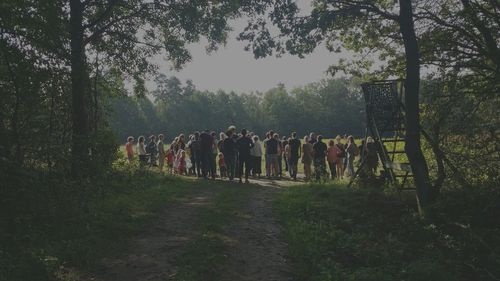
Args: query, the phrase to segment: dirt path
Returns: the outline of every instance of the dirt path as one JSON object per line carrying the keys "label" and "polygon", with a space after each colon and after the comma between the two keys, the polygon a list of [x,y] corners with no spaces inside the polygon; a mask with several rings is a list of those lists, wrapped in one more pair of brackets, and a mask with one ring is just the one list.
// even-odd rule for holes
{"label": "dirt path", "polygon": [[[287,185],[286,183],[263,180],[254,181],[252,185],[234,183],[234,188],[252,188],[249,196],[237,212],[237,218],[226,226],[223,231],[233,242],[228,246],[227,259],[218,275],[224,280],[291,280],[291,269],[287,257],[287,245],[283,242],[282,231],[272,209],[272,202],[281,190],[280,185]],[[185,248],[197,235],[196,219],[199,214],[201,207],[211,203],[218,193],[214,190],[206,189],[164,209],[159,215],[157,220],[142,233],[132,239],[126,254],[116,258],[104,259],[101,263],[100,269],[91,276],[91,280],[102,281],[146,281],[173,280],[177,272],[177,261]]]}
{"label": "dirt path", "polygon": [[229,254],[228,262],[222,275],[222,280],[291,280],[291,271],[290,264],[287,258],[287,244],[283,241],[281,229],[273,213],[272,206],[272,202],[280,189],[272,185],[254,185],[247,187],[253,189],[245,205],[241,206],[239,215],[241,219],[236,221],[232,224],[227,226],[226,232],[235,242]]}

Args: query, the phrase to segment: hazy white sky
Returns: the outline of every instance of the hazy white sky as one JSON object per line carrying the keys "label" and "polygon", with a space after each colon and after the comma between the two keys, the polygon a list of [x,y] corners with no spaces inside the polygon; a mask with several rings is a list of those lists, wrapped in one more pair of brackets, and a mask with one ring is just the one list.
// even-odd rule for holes
{"label": "hazy white sky", "polygon": [[234,30],[226,46],[222,46],[218,51],[208,55],[205,50],[205,42],[191,45],[190,49],[193,59],[178,72],[170,69],[170,64],[164,61],[160,62],[162,72],[170,76],[174,75],[183,81],[191,78],[198,89],[215,91],[219,89],[228,90],[234,90],[238,92],[263,91],[270,89],[279,83],[283,83],[289,88],[302,85],[328,77],[325,72],[330,65],[338,61],[340,55],[328,52],[325,47],[318,47],[314,53],[303,59],[289,55],[284,55],[280,58],[270,57],[256,60],[252,52],[244,51],[245,42],[236,41],[238,30]]}
{"label": "hazy white sky", "polygon": [[[178,72],[171,70],[169,62],[163,61],[159,62],[162,72],[169,76],[176,76],[183,81],[191,78],[198,89],[215,91],[221,89],[228,91],[233,90],[237,92],[264,91],[273,87],[282,82],[289,88],[317,81],[327,77],[326,71],[329,66],[337,62],[342,55],[328,52],[325,47],[318,47],[314,53],[303,59],[293,56],[285,55],[280,58],[272,57],[256,60],[251,52],[244,51],[245,42],[236,41],[236,37],[246,25],[246,19],[239,19],[232,23],[233,30],[226,46],[221,46],[217,52],[208,55],[205,50],[206,41],[191,45],[189,49],[194,59]],[[310,1],[306,0],[298,0],[299,7],[307,12]],[[154,83],[149,81],[148,88],[154,87]]]}

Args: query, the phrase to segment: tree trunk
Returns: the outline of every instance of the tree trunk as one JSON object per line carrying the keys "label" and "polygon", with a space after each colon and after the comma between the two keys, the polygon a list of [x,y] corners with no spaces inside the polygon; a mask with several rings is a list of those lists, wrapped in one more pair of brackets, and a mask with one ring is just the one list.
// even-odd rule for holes
{"label": "tree trunk", "polygon": [[444,182],[447,176],[444,164],[444,152],[440,149],[439,144],[440,129],[441,119],[432,126],[433,139],[430,143],[431,147],[432,147],[433,153],[436,158],[437,168],[437,177],[430,193],[430,199],[431,201],[438,197],[440,193],[442,185]]}
{"label": "tree trunk", "polygon": [[83,5],[80,0],[70,0],[70,28],[71,40],[70,44],[71,52],[71,83],[72,105],[72,145],[71,149],[72,153],[72,173],[74,177],[78,177],[84,174],[85,169],[88,162],[88,124],[85,95],[86,93],[85,80],[85,53],[83,41],[84,37],[83,30]]}
{"label": "tree trunk", "polygon": [[[8,54],[6,54],[5,58],[8,71],[11,77],[10,77],[14,87],[15,101],[11,120],[12,134],[11,139],[12,137],[12,144],[15,149],[14,154],[12,158],[18,164],[22,165],[23,159],[21,148],[19,126],[19,119],[20,101],[21,97],[20,96],[21,92],[16,77],[16,75],[13,70],[10,63]],[[10,150],[8,155],[10,156]]]}
{"label": "tree trunk", "polygon": [[429,193],[431,186],[427,164],[421,149],[420,136],[419,107],[420,62],[419,53],[419,49],[414,27],[412,6],[410,0],[400,0],[400,21],[399,19],[400,30],[404,43],[406,62],[405,97],[406,117],[406,132],[405,151],[408,156],[412,169],[417,190],[417,197],[419,208],[426,206],[430,202]]}

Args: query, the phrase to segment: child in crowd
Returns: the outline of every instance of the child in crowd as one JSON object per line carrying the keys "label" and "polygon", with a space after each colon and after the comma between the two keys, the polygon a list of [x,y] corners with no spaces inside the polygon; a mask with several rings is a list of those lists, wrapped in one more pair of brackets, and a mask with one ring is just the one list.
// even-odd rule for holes
{"label": "child in crowd", "polygon": [[173,173],[174,172],[173,167],[174,169],[174,164],[175,156],[173,146],[172,144],[167,151],[166,155],[168,171],[171,173]]}
{"label": "child in crowd", "polygon": [[158,154],[158,161],[160,172],[161,174],[163,171],[164,161],[165,157],[164,140],[164,136],[165,135],[161,134],[159,135],[158,136],[157,148]]}
{"label": "child in crowd", "polygon": [[146,147],[146,152],[149,156],[149,159],[148,164],[151,166],[157,166],[156,159],[158,152],[156,141],[156,136],[154,135],[152,135],[149,137],[150,141]]}
{"label": "child in crowd", "polygon": [[138,139],[137,150],[141,166],[143,166],[147,163],[148,159],[148,155],[147,155],[144,142],[145,142],[145,138],[144,136],[140,136]]}
{"label": "child in crowd", "polygon": [[224,159],[224,157],[223,153],[219,153],[218,155],[219,157],[219,161],[218,161],[220,169],[220,172],[221,178],[225,178],[227,175],[227,171]]}
{"label": "child in crowd", "polygon": [[127,139],[127,142],[125,146],[126,151],[128,160],[130,163],[133,160],[134,156],[134,151],[133,147],[134,143],[134,138],[131,136],[130,135]]}
{"label": "child in crowd", "polygon": [[286,165],[285,170],[288,171],[290,178],[294,177],[293,176],[291,170],[289,169],[289,165],[288,161],[290,160],[291,154],[291,147],[289,143],[290,143],[291,138],[289,138],[285,141],[284,139],[283,143],[284,147],[284,151],[283,155],[284,159]]}
{"label": "child in crowd", "polygon": [[176,170],[179,175],[187,175],[186,162],[186,154],[184,150],[180,149],[177,154],[176,165]]}

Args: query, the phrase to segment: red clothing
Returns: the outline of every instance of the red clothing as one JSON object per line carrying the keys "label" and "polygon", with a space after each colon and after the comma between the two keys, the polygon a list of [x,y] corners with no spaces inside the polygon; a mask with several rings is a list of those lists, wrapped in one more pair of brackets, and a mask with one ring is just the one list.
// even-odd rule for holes
{"label": "red clothing", "polygon": [[329,146],[327,150],[327,161],[330,163],[336,163],[338,159],[337,152],[338,154],[338,152],[335,145],[333,146]]}
{"label": "red clothing", "polygon": [[[342,157],[340,157],[338,156],[342,153],[342,149],[336,144],[332,147],[329,147],[328,150],[329,150],[328,154],[329,156],[328,161],[331,163],[339,163],[339,161],[342,161]],[[332,154],[331,158],[332,160],[331,162],[330,160],[330,149]]]}
{"label": "red clothing", "polygon": [[133,158],[134,155],[133,144],[129,142],[127,142],[125,146],[127,154],[127,156],[129,159]]}
{"label": "red clothing", "polygon": [[225,167],[224,157],[223,159],[223,157],[219,157],[219,167]]}
{"label": "red clothing", "polygon": [[186,162],[185,158],[179,157],[178,162],[178,172],[181,174],[185,173],[186,169]]}
{"label": "red clothing", "polygon": [[173,153],[172,149],[169,149],[166,155],[167,161],[167,162],[169,165],[173,165],[174,161],[174,151]]}

